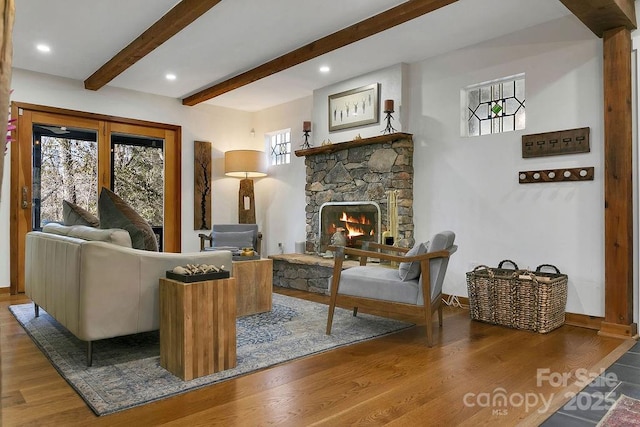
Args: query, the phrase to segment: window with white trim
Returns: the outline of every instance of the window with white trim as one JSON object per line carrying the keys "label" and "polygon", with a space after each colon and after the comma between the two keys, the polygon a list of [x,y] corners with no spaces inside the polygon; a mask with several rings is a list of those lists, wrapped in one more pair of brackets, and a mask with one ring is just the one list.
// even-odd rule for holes
{"label": "window with white trim", "polygon": [[291,131],[289,129],[268,133],[267,136],[267,142],[269,146],[270,160],[271,165],[291,164]]}
{"label": "window with white trim", "polygon": [[525,129],[526,114],[525,109],[525,74],[519,75],[466,87],[463,91],[463,101],[466,105],[464,119],[465,123],[463,136],[476,136],[506,132]]}

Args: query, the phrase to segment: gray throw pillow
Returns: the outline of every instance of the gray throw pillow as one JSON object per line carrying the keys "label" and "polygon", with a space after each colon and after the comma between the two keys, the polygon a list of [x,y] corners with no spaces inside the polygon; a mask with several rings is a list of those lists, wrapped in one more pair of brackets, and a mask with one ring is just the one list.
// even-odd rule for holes
{"label": "gray throw pillow", "polygon": [[[420,275],[420,261],[413,261],[411,262],[401,262],[399,266],[399,276],[402,281],[408,281],[417,279]],[[406,257],[421,255],[427,252],[429,242],[425,243],[421,243],[418,245],[414,245],[405,255]]]}
{"label": "gray throw pillow", "polygon": [[131,243],[133,248],[158,252],[158,245],[155,234],[149,224],[123,200],[113,192],[108,189],[103,187],[99,199],[98,208],[100,220],[100,225],[101,229],[118,228],[128,231],[131,238]]}
{"label": "gray throw pillow", "polygon": [[67,200],[63,200],[63,217],[64,225],[70,226],[77,225],[83,225],[98,228],[100,225],[99,219],[89,211]]}
{"label": "gray throw pillow", "polygon": [[212,237],[212,247],[223,247],[242,248],[249,247],[253,248],[253,244],[254,232],[250,230],[248,231],[228,231],[222,232],[213,231],[211,235]]}

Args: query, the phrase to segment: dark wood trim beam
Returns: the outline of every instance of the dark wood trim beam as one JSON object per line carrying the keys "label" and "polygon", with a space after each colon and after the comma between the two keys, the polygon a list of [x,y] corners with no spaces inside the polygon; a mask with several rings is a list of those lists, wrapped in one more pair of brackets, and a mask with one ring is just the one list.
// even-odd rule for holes
{"label": "dark wood trim beam", "polygon": [[18,102],[15,101],[11,104],[15,104],[18,109],[29,110],[45,113],[64,115],[81,118],[86,118],[101,121],[107,121],[140,126],[152,127],[175,131],[179,133],[181,132],[181,125],[176,125],[163,123],[143,120],[103,114],[85,112],[81,111],[47,106],[37,104]]}
{"label": "dark wood trim beam", "polygon": [[243,73],[209,87],[183,99],[183,105],[193,106],[222,94],[246,85],[322,55],[396,26],[455,2],[458,0],[410,0],[395,7],[324,37]]}
{"label": "dark wood trim beam", "polygon": [[84,82],[85,89],[98,90],[152,51],[189,25],[221,1],[222,0],[182,0],[161,18],[90,76]]}
{"label": "dark wood trim beam", "polygon": [[637,28],[634,0],[560,0],[570,11],[592,31],[599,37],[602,38],[606,30],[617,28],[625,28],[631,31]]}
{"label": "dark wood trim beam", "polygon": [[629,29],[623,27],[605,31],[603,38],[604,122],[604,153],[605,165],[604,174],[605,218],[605,318],[601,325],[600,334],[630,337],[637,335],[637,326],[633,321],[633,202],[634,198],[632,186],[632,130],[631,33]]}

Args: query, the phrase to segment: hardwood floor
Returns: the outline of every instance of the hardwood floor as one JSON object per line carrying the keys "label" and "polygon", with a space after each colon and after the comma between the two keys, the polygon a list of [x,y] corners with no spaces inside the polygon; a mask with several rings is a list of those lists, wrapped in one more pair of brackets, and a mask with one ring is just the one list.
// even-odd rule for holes
{"label": "hardwood floor", "polygon": [[[537,375],[539,368],[554,378],[583,367],[597,374],[603,365],[613,363],[615,355],[631,346],[628,341],[598,336],[594,330],[567,326],[545,335],[493,326],[471,321],[467,311],[457,308],[445,308],[444,329],[434,332],[434,348],[427,348],[424,327],[418,326],[384,337],[301,359],[182,395],[103,417],[96,417],[76,393],[60,376],[38,349],[6,308],[11,304],[29,302],[26,297],[0,294],[0,351],[2,400],[0,426],[40,425],[61,426],[117,426],[142,425],[231,426],[387,425],[410,426],[437,425],[537,425],[568,399],[563,394],[576,388],[574,376],[567,381],[566,388]],[[326,303],[327,297],[294,290],[276,289],[281,293]],[[491,400],[503,393],[511,402],[510,406],[491,405]],[[540,398],[553,401],[553,406],[541,414],[536,411],[544,406]],[[532,405],[528,408],[520,398],[526,398]]]}

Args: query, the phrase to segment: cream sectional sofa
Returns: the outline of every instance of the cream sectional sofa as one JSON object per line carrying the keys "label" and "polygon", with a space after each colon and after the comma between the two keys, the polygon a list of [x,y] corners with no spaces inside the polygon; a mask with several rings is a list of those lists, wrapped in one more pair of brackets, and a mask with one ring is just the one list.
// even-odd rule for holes
{"label": "cream sectional sofa", "polygon": [[232,263],[231,251],[223,251],[188,253],[165,253],[131,249],[131,240],[127,231],[118,229],[103,230],[85,226],[64,226],[57,224],[47,224],[42,231],[29,232],[26,237],[25,288],[26,294],[35,304],[36,317],[40,306],[78,338],[87,342],[87,363],[91,365],[91,341],[159,329],[159,278],[165,277],[165,272],[179,265],[207,263],[231,269]]}

